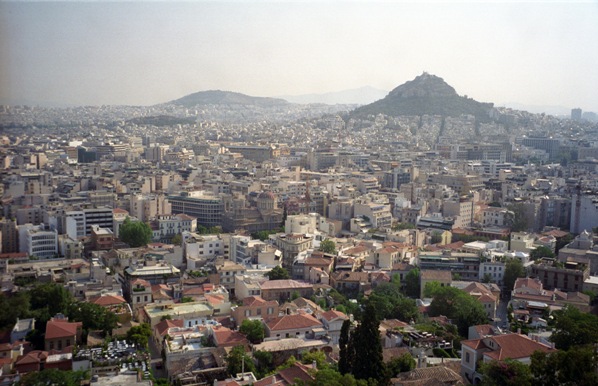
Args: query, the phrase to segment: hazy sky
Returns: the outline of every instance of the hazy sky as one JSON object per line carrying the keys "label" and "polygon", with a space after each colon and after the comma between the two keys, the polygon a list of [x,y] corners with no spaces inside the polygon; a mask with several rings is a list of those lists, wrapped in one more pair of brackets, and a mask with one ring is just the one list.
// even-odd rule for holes
{"label": "hazy sky", "polygon": [[344,90],[368,85],[388,91],[425,71],[442,77],[460,93],[485,102],[517,102],[530,105],[558,105],[598,111],[598,2],[571,3],[502,1],[493,3],[436,1],[425,4],[418,2],[325,1],[149,2],[8,2],[0,0],[0,101],[21,100],[79,105],[118,104],[147,105],[168,101],[193,92],[212,89],[235,91],[257,96],[293,95]]}

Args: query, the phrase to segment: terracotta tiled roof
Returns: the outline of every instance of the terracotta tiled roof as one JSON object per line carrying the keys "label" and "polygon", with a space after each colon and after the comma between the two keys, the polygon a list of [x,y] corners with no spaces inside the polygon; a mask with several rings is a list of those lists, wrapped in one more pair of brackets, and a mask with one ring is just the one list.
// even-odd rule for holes
{"label": "terracotta tiled roof", "polygon": [[514,285],[514,289],[525,288],[530,288],[538,290],[540,290],[543,288],[542,283],[539,279],[527,278],[518,278],[515,283]]}
{"label": "terracotta tiled roof", "polygon": [[418,385],[463,385],[464,383],[460,374],[444,366],[433,366],[435,367],[418,368],[405,373],[400,374],[397,378],[393,379],[392,383],[397,384],[413,386]]}
{"label": "terracotta tiled roof", "polygon": [[296,378],[306,383],[314,380],[314,378],[310,375],[308,371],[311,368],[297,361],[294,365],[286,369],[281,370],[278,374],[283,379],[289,384],[296,384]]}
{"label": "terracotta tiled roof", "polygon": [[249,343],[245,336],[239,332],[231,330],[225,327],[217,326],[213,328],[215,341],[218,346],[233,346],[247,344]]}
{"label": "terracotta tiled roof", "polygon": [[421,279],[426,280],[451,281],[452,281],[452,275],[451,271],[447,270],[422,270],[421,273]]}
{"label": "terracotta tiled roof", "polygon": [[[504,360],[508,358],[513,359],[520,359],[530,357],[532,353],[539,350],[547,353],[556,351],[555,349],[535,341],[523,335],[517,334],[504,334],[480,339],[463,341],[461,343],[475,350],[484,350],[483,355],[495,360]],[[490,341],[493,345],[488,345]]]}
{"label": "terracotta tiled roof", "polygon": [[479,325],[473,326],[473,327],[478,335],[478,336],[482,337],[483,336],[495,335],[495,331],[493,326],[488,324],[483,324],[485,325]]}
{"label": "terracotta tiled roof", "polygon": [[514,359],[525,358],[531,356],[532,353],[536,351],[549,352],[553,352],[557,350],[532,340],[525,336],[517,334],[507,334],[492,337],[491,339],[495,341],[500,347],[501,349],[485,353],[488,356],[493,359],[502,360],[509,358]]}
{"label": "terracotta tiled roof", "polygon": [[143,279],[137,278],[139,279],[136,279],[131,283],[132,285],[133,286],[138,284],[142,286],[149,287],[151,288],[151,286],[149,282]]}
{"label": "terracotta tiled roof", "polygon": [[81,322],[74,322],[72,323],[65,320],[54,319],[47,322],[46,327],[45,339],[51,339],[72,337],[77,334],[77,328],[83,327]]}
{"label": "terracotta tiled roof", "polygon": [[101,296],[92,302],[94,303],[101,306],[108,306],[126,303],[126,301],[123,297],[115,295],[103,295],[105,296]]}
{"label": "terracotta tiled roof", "polygon": [[267,322],[268,328],[272,331],[279,331],[301,329],[309,328],[314,327],[322,327],[322,323],[312,316],[308,314],[296,314],[294,315],[286,315],[279,317],[273,319]]}
{"label": "terracotta tiled roof", "polygon": [[266,300],[258,296],[250,296],[243,299],[243,306],[259,306],[267,302],[266,301]]}
{"label": "terracotta tiled roof", "polygon": [[38,363],[41,361],[45,361],[46,360],[48,356],[48,352],[44,351],[36,350],[34,350],[22,356],[18,357],[16,362],[14,363],[17,365],[33,364]]}
{"label": "terracotta tiled roof", "polygon": [[348,319],[348,316],[342,312],[335,310],[330,310],[325,312],[320,316],[329,322],[336,319],[341,319],[345,320]]}
{"label": "terracotta tiled roof", "polygon": [[164,336],[167,332],[169,328],[176,327],[180,327],[180,328],[184,327],[184,320],[180,319],[169,320],[167,319],[162,321],[161,321],[155,325],[154,330],[155,331],[157,332],[159,336]]}
{"label": "terracotta tiled roof", "polygon": [[336,281],[353,282],[363,282],[367,283],[369,279],[369,274],[366,272],[352,272],[338,271],[331,275],[332,279]]}
{"label": "terracotta tiled roof", "polygon": [[261,289],[264,290],[276,289],[285,288],[311,288],[312,286],[311,284],[294,280],[283,279],[281,280],[269,280],[261,283]]}

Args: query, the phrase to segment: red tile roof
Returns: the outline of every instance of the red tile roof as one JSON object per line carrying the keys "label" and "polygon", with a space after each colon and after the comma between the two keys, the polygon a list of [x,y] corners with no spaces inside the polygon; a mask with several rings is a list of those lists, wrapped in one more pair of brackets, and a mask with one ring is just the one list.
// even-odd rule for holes
{"label": "red tile roof", "polygon": [[65,320],[54,319],[47,321],[46,327],[45,340],[52,339],[72,337],[77,335],[77,329],[82,327],[82,322],[69,322]]}
{"label": "red tile roof", "polygon": [[339,319],[339,318],[344,320],[348,319],[348,316],[342,312],[335,310],[330,310],[325,312],[320,316],[329,322],[335,319]]}
{"label": "red tile roof", "polygon": [[94,303],[101,306],[107,306],[116,305],[124,303],[126,303],[126,301],[122,296],[112,295],[103,295],[105,296],[101,296],[93,301],[93,303]]}
{"label": "red tile roof", "polygon": [[516,334],[506,334],[504,335],[498,335],[480,339],[462,341],[461,344],[476,350],[484,350],[483,355],[487,356],[491,359],[497,360],[514,359],[521,359],[529,357],[537,350],[548,353],[557,350],[533,340],[524,335]]}
{"label": "red tile roof", "polygon": [[154,330],[155,331],[157,332],[159,336],[163,336],[167,333],[169,328],[175,327],[179,327],[180,328],[184,327],[184,320],[180,319],[169,320],[167,319],[162,321],[161,321],[155,325]]}
{"label": "red tile roof", "polygon": [[295,314],[293,315],[286,315],[272,319],[267,322],[266,323],[270,331],[277,331],[292,330],[309,328],[316,327],[322,327],[322,323],[315,318],[311,315],[307,314]]}
{"label": "red tile roof", "polygon": [[218,346],[225,346],[225,347],[241,345],[249,344],[249,342],[244,335],[237,331],[233,331],[228,328],[220,326],[214,326],[213,329],[215,342],[216,342]]}
{"label": "red tile roof", "polygon": [[311,288],[312,286],[311,284],[294,280],[283,279],[281,280],[269,280],[261,283],[261,289],[264,290],[276,289],[299,288],[297,289],[306,288]]}

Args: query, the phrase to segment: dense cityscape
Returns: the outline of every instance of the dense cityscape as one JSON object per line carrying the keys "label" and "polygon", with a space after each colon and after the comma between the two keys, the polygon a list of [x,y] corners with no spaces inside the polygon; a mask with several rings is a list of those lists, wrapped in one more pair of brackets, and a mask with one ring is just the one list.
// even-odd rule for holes
{"label": "dense cityscape", "polygon": [[0,385],[443,385],[593,385],[598,383],[598,300],[598,115],[575,108],[569,117],[537,114],[479,102],[459,94],[440,77],[425,72],[371,104],[294,104],[282,99],[254,97],[232,92],[205,91],[153,106],[87,106],[60,108],[18,105],[0,105],[0,238]]}

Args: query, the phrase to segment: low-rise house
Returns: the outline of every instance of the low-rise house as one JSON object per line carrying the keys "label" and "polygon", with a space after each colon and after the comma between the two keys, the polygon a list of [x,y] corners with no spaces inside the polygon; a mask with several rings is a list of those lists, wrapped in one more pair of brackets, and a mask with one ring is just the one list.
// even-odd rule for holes
{"label": "low-rise house", "polygon": [[45,340],[45,347],[46,351],[57,350],[61,350],[75,345],[81,341],[82,329],[82,322],[69,322],[67,318],[61,316],[53,317],[46,323]]}
{"label": "low-rise house", "polygon": [[35,319],[33,318],[25,319],[21,319],[17,318],[17,320],[11,331],[10,338],[10,342],[13,343],[25,339],[28,333],[35,329]]}
{"label": "low-rise house", "polygon": [[452,282],[452,272],[449,270],[420,270],[420,287],[421,291],[420,296],[422,299],[424,296],[424,290],[427,283],[438,282],[442,288],[443,287],[450,286]]}
{"label": "low-rise house", "polygon": [[316,337],[317,329],[323,336],[323,324],[312,315],[304,313],[297,313],[299,314],[285,315],[265,321],[264,322],[267,340],[286,338],[297,338],[302,339],[308,337]]}
{"label": "low-rise house", "polygon": [[170,316],[179,319],[184,319],[186,327],[190,327],[203,324],[212,319],[214,312],[213,308],[209,304],[202,302],[192,302],[188,303],[181,303],[157,305],[153,304],[148,304],[142,308],[139,317],[142,322],[149,323],[152,328],[156,326],[161,321],[163,317]]}
{"label": "low-rise house", "polygon": [[500,297],[500,291],[496,291],[493,293],[490,286],[482,283],[472,282],[462,289],[463,291],[474,297],[481,303],[484,308],[489,319],[493,319],[496,318],[496,312],[498,305]]}
{"label": "low-rise house", "polygon": [[531,277],[535,277],[542,281],[543,287],[547,289],[559,289],[566,292],[583,291],[583,282],[590,277],[589,261],[583,258],[582,261],[574,261],[571,257],[564,262],[556,261],[552,259],[544,259],[537,261],[529,267],[529,273]]}
{"label": "low-rise house", "polygon": [[333,309],[328,311],[324,312],[318,316],[327,332],[327,334],[330,338],[332,344],[338,344],[341,328],[344,321],[350,319],[347,315],[342,312]]}
{"label": "low-rise house", "polygon": [[244,335],[237,331],[234,331],[228,328],[221,326],[215,325],[217,326],[209,326],[208,330],[211,336],[216,347],[230,348],[241,345],[247,347],[249,346],[249,341]]}
{"label": "low-rise house", "polygon": [[330,279],[330,285],[334,288],[340,291],[359,291],[365,286],[369,284],[369,276],[368,272],[340,271],[336,271],[331,274]]}
{"label": "low-rise house", "polygon": [[[539,279],[529,278],[518,278],[515,283],[511,296],[510,304],[517,315],[518,311],[523,316],[520,318],[525,318],[525,315],[532,316],[542,316],[545,310],[550,310],[559,309],[567,305],[573,306],[584,312],[590,312],[590,297],[580,292],[564,292],[557,290],[545,290],[542,283]],[[527,313],[521,313],[521,311],[527,311]]]}
{"label": "low-rise house", "polygon": [[446,365],[440,365],[438,366],[417,368],[407,372],[401,373],[395,378],[390,379],[393,386],[409,386],[432,385],[455,386],[459,386],[466,385],[461,375]]}
{"label": "low-rise house", "polygon": [[240,326],[246,318],[252,320],[255,319],[265,319],[277,317],[279,312],[279,303],[275,300],[267,301],[258,296],[251,296],[243,299],[242,305],[237,306],[232,308],[232,316],[234,319],[237,326]]}
{"label": "low-rise house", "polygon": [[93,300],[92,302],[105,308],[116,315],[120,323],[125,323],[130,321],[132,317],[132,310],[130,306],[122,296],[116,295],[111,295],[107,294],[99,297]]}
{"label": "low-rise house", "polygon": [[158,347],[162,346],[163,341],[167,334],[169,329],[175,327],[180,328],[184,328],[184,321],[181,319],[164,319],[155,325],[152,332],[152,336]]}
{"label": "low-rise house", "polygon": [[235,296],[235,276],[245,274],[246,268],[239,264],[227,260],[222,262],[222,264],[216,266],[217,271],[220,276],[220,284],[224,286],[228,290],[232,296]]}
{"label": "low-rise house", "polygon": [[295,294],[299,296],[308,298],[312,296],[314,291],[313,286],[309,283],[293,280],[284,279],[280,280],[269,280],[260,284],[261,297],[266,300],[278,300],[282,301],[290,299]]}
{"label": "low-rise house", "polygon": [[478,339],[462,341],[461,374],[465,376],[469,381],[475,384],[481,381],[482,376],[478,371],[480,362],[487,363],[494,360],[503,361],[506,359],[516,360],[528,365],[531,361],[531,356],[535,351],[539,351],[547,353],[556,352],[554,348],[531,339],[526,336],[518,334],[506,334],[502,335],[489,336]]}
{"label": "low-rise house", "polygon": [[295,364],[272,375],[266,377],[253,383],[254,386],[267,386],[272,385],[279,386],[296,385],[298,380],[305,384],[313,382],[314,378],[310,372],[314,368],[311,366],[305,365],[297,361]]}
{"label": "low-rise house", "polygon": [[137,278],[132,281],[129,286],[129,297],[134,310],[152,302],[153,302],[152,295],[152,289],[151,285],[147,280]]}

